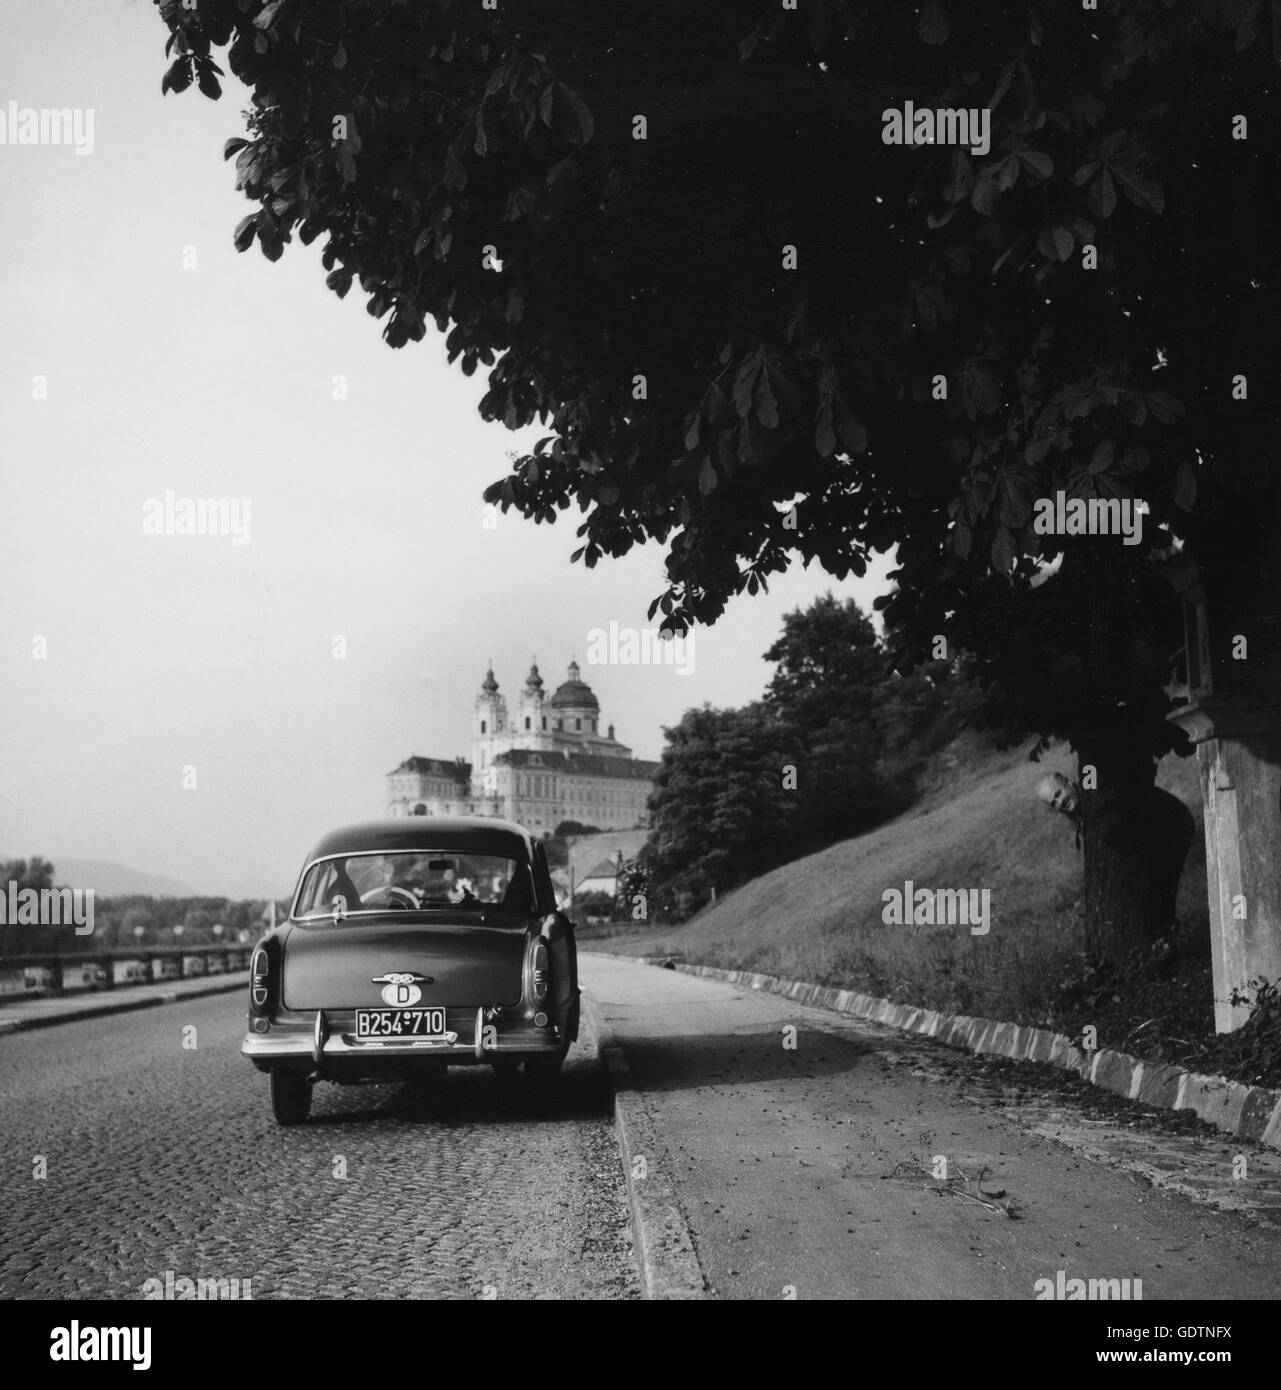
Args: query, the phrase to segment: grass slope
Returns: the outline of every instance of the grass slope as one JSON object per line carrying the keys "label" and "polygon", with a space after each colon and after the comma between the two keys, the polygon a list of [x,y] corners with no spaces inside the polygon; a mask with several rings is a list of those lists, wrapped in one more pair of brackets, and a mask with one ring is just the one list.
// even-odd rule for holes
{"label": "grass slope", "polygon": [[[612,937],[609,947],[635,954],[682,954],[690,961],[843,985],[950,1011],[1063,1026],[1063,983],[1080,975],[1082,859],[1070,824],[1036,799],[1036,784],[1047,771],[1073,772],[1074,760],[1065,747],[1032,764],[1022,751],[997,752],[965,737],[943,752],[933,769],[931,789],[909,813],[875,830],[786,865],[744,885],[678,928],[655,927]],[[889,926],[882,923],[883,891],[908,881],[918,887],[991,889],[991,923],[987,936],[972,936],[966,926]],[[1180,886],[1178,939],[1186,945],[1208,940],[1201,796],[1195,759],[1167,758],[1159,770],[1158,783],[1182,798],[1198,819],[1198,830]]]}

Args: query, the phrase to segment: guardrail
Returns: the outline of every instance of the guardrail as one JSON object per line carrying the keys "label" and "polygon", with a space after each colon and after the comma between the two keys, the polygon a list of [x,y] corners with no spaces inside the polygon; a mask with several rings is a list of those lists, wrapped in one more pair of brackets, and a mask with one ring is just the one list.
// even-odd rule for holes
{"label": "guardrail", "polygon": [[[56,951],[0,957],[0,975],[22,975],[21,991],[62,995],[68,988],[109,990],[118,986],[154,982],[247,969],[254,945],[237,943],[224,945],[158,946],[143,948],[118,947],[89,953],[64,954]],[[129,967],[138,966],[136,975]]]}

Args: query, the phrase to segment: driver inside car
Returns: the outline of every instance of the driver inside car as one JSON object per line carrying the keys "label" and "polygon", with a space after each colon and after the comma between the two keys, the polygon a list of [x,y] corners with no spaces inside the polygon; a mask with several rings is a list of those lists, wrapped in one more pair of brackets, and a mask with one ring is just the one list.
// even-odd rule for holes
{"label": "driver inside car", "polygon": [[449,903],[457,905],[475,903],[479,901],[469,880],[459,878],[455,868],[448,868],[443,872],[442,887],[444,896]]}

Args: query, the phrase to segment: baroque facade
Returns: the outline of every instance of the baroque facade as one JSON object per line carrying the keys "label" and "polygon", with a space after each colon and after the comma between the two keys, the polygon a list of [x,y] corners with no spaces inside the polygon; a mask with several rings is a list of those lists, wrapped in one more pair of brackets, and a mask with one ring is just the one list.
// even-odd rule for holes
{"label": "baroque facade", "polygon": [[474,704],[472,762],[413,756],[388,774],[388,815],[481,815],[513,820],[546,837],[564,820],[615,830],[647,825],[647,804],[658,763],[633,758],[632,750],[616,739],[612,723],[601,733],[599,700],[571,661],[565,681],[548,697],[536,664],[532,666],[513,715],[490,668]]}

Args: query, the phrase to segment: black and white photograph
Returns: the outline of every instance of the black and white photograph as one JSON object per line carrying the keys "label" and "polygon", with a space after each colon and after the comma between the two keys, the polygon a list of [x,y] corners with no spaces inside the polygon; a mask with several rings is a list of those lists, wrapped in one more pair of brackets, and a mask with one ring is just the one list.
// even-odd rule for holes
{"label": "black and white photograph", "polygon": [[871,1302],[915,1367],[948,1373],[995,1339],[1022,1365],[1272,1364],[1281,1251],[1281,0],[2,0],[0,20],[0,434],[6,507],[0,570],[0,1293],[13,1354],[40,1375],[275,1373],[431,1375],[449,1346],[409,1332],[410,1302]]}

